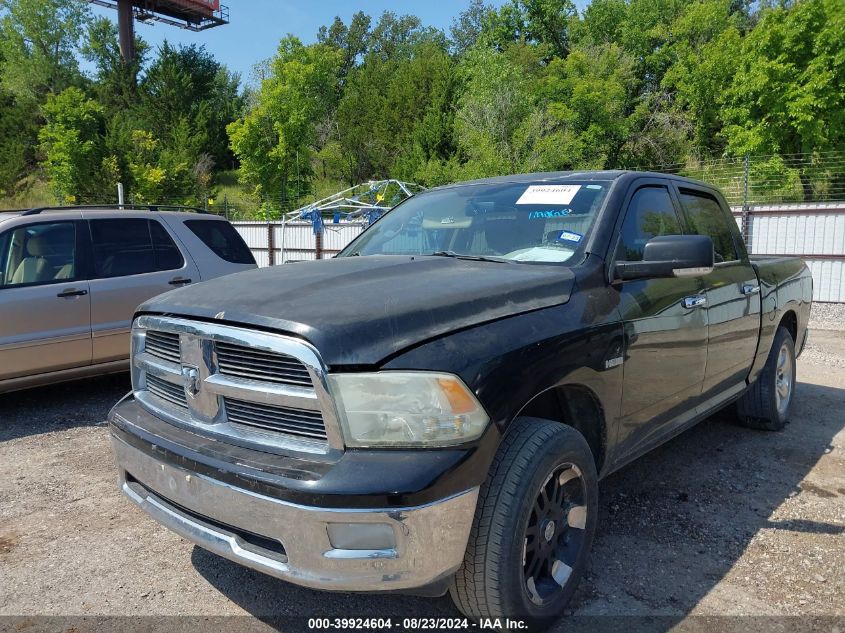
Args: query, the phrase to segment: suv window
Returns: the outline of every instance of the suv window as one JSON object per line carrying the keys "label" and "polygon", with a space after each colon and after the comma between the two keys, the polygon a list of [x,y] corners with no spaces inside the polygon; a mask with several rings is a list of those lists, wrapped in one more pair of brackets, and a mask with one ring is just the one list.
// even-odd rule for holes
{"label": "suv window", "polygon": [[94,260],[95,275],[100,278],[111,278],[181,268],[184,262],[177,246],[159,223],[152,220],[136,218],[124,219],[98,219],[90,221]]}
{"label": "suv window", "polygon": [[718,262],[736,261],[738,258],[732,232],[724,212],[715,198],[706,194],[689,190],[681,189],[680,193],[681,201],[689,220],[691,230],[694,234],[707,235],[713,239],[715,259]]}
{"label": "suv window", "polygon": [[211,250],[219,257],[231,263],[244,264],[255,264],[254,257],[243,239],[231,224],[225,221],[205,220],[187,220],[183,223]]}
{"label": "suv window", "polygon": [[150,220],[150,230],[156,258],[157,270],[162,271],[181,269],[184,265],[184,260],[181,252],[167,231],[158,221]]}
{"label": "suv window", "polygon": [[618,261],[642,261],[645,244],[653,237],[669,235],[677,235],[682,233],[679,220],[667,188],[663,186],[646,186],[637,190],[630,201],[623,224],[616,259]]}
{"label": "suv window", "polygon": [[30,225],[12,229],[0,238],[0,286],[15,286],[51,283],[74,280],[77,276],[76,245],[76,225],[72,222],[57,222]]}

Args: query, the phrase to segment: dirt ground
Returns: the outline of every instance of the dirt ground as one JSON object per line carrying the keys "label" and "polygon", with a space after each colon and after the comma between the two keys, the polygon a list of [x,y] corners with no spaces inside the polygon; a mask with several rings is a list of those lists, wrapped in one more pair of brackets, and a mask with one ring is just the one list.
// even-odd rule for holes
{"label": "dirt ground", "polygon": [[[590,569],[571,606],[578,615],[664,615],[679,623],[692,616],[845,616],[845,333],[814,330],[809,349],[799,362],[799,382],[791,422],[781,434],[740,429],[721,415],[708,420],[600,483],[601,516]],[[129,388],[126,374],[0,396],[0,616],[76,615],[95,616],[132,615],[251,615],[266,623],[279,616],[458,615],[447,598],[432,600],[392,595],[325,594],[289,585],[204,552],[153,522],[119,495],[104,422],[108,409]],[[11,630],[27,630],[33,620],[14,618]]]}

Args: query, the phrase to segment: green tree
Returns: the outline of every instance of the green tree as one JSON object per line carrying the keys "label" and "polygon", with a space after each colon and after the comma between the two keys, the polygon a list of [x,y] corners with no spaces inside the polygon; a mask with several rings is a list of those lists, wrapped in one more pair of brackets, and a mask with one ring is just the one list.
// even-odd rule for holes
{"label": "green tree", "polygon": [[441,31],[432,27],[424,27],[417,16],[409,15],[398,15],[390,11],[385,11],[381,16],[371,31],[368,46],[369,56],[387,60],[394,58],[407,58],[414,47],[426,42],[433,42],[445,49],[448,43],[445,34]]}
{"label": "green tree", "polygon": [[485,47],[474,47],[462,60],[459,69],[463,85],[456,115],[456,128],[458,147],[466,162],[465,172],[468,177],[480,177],[520,171],[525,164],[532,149],[526,142],[538,136],[530,130],[545,127],[544,117],[536,115],[536,75],[540,67],[539,60],[534,59],[534,64],[526,63],[525,45],[512,45],[507,52],[501,52]]}
{"label": "green tree", "polygon": [[253,108],[242,117],[228,126],[232,149],[240,161],[243,181],[253,186],[259,198],[275,200],[276,209],[282,200],[296,199],[308,190],[312,172],[312,159],[316,148],[317,126],[333,108],[337,97],[337,85],[342,56],[336,47],[326,44],[304,45],[295,37],[289,36],[283,39],[271,64],[270,74],[262,83]]}
{"label": "green tree", "polygon": [[550,63],[543,85],[543,94],[548,103],[548,112],[554,123],[554,131],[540,140],[548,159],[547,168],[564,169],[603,168],[619,166],[622,151],[631,131],[630,110],[631,96],[636,84],[635,61],[617,45],[610,43],[574,49],[566,59],[555,59]]}
{"label": "green tree", "polygon": [[319,43],[331,45],[342,51],[342,58],[338,73],[340,80],[339,87],[343,86],[346,78],[355,66],[359,58],[367,52],[370,36],[371,17],[360,11],[354,14],[348,27],[339,17],[335,17],[331,27],[322,27],[318,30],[317,39]]}
{"label": "green tree", "polygon": [[96,71],[93,84],[93,91],[98,101],[112,112],[134,109],[138,100],[137,79],[145,63],[150,47],[139,37],[135,37],[135,59],[128,63],[123,59],[119,45],[117,28],[112,21],[105,18],[97,18],[88,25],[87,41],[82,50],[85,59],[95,65]]}
{"label": "green tree", "polygon": [[693,145],[698,155],[720,155],[725,146],[720,136],[722,121],[720,114],[722,100],[732,81],[742,42],[740,28],[744,17],[739,13],[733,10],[734,0],[705,0],[688,6],[682,15],[673,23],[668,47],[674,60],[663,77],[662,86],[674,96],[674,109],[685,113],[693,131],[692,138]]}
{"label": "green tree", "polygon": [[626,0],[593,0],[584,10],[582,20],[573,21],[572,26],[574,39],[579,42],[596,45],[613,43],[620,44],[622,31],[627,19],[628,7]]}
{"label": "green tree", "polygon": [[89,202],[102,200],[107,190],[116,183],[115,164],[113,158],[106,155],[104,139],[105,124],[102,106],[87,97],[79,88],[71,87],[56,95],[50,95],[43,108],[46,123],[39,133],[40,149],[44,156],[43,166],[57,199],[66,202]]}
{"label": "green tree", "polygon": [[758,25],[743,40],[740,56],[734,62],[738,68],[726,96],[722,115],[726,123],[724,133],[730,151],[735,154],[790,154],[841,149],[845,143],[845,6],[840,0],[800,0],[791,6],[763,9]]}
{"label": "green tree", "polygon": [[471,0],[468,8],[463,11],[453,20],[450,30],[453,52],[460,57],[477,44],[485,30],[489,28],[496,14],[495,10],[491,5],[485,4],[483,0]]}
{"label": "green tree", "polygon": [[674,22],[691,3],[686,0],[630,0],[625,20],[619,29],[619,45],[637,61],[636,74],[642,86],[641,90],[643,94],[658,93],[664,75],[673,62],[672,52],[667,45],[672,37],[671,27]]}
{"label": "green tree", "polygon": [[519,42],[544,46],[549,57],[565,57],[570,51],[570,25],[577,17],[577,11],[573,0],[512,0],[505,4],[491,17],[486,26],[487,35],[499,49],[505,49],[510,43]]}
{"label": "green tree", "polygon": [[[230,163],[226,126],[240,114],[239,77],[227,71],[204,47],[195,45],[174,47],[165,41],[142,80],[139,115],[144,128],[150,130],[157,139],[170,147],[175,143],[177,134],[182,135],[179,142],[188,142],[187,149],[197,157],[204,152],[210,154],[218,164]],[[186,128],[189,132],[186,139],[182,134]]]}
{"label": "green tree", "polygon": [[33,149],[37,142],[36,112],[28,102],[20,102],[11,94],[0,88],[0,196],[4,195],[13,190],[18,182],[25,174],[27,170],[34,162]]}
{"label": "green tree", "polygon": [[431,159],[448,156],[452,151],[453,102],[455,85],[454,64],[440,37],[405,45],[404,53],[387,59],[377,54],[368,55],[361,66],[351,73],[347,89],[335,115],[342,151],[350,158],[342,175],[343,179],[353,183],[372,177],[383,178],[393,176],[414,180],[417,169]]}
{"label": "green tree", "polygon": [[77,52],[90,16],[87,3],[82,0],[0,0],[0,61],[0,85],[19,99],[43,100],[48,93],[57,94],[66,88],[80,83],[81,79],[77,59]]}
{"label": "green tree", "polygon": [[129,182],[129,198],[135,203],[163,203],[197,205],[202,206],[208,195],[211,184],[209,171],[208,156],[201,156],[199,160],[191,152],[184,149],[185,145],[178,142],[181,138],[184,142],[191,135],[186,123],[182,122],[176,126],[173,132],[176,143],[168,145],[155,138],[153,134],[144,130],[134,130],[131,134],[131,144],[127,157]]}

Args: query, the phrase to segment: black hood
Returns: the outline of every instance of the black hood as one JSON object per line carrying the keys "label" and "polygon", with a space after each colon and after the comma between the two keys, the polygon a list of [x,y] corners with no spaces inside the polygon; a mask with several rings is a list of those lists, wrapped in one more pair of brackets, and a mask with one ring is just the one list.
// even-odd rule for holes
{"label": "black hood", "polygon": [[575,277],[569,269],[558,265],[535,265],[486,262],[429,256],[369,256],[351,257],[283,265],[238,273],[166,293],[143,304],[138,312],[180,315],[248,325],[297,335],[311,342],[319,351],[327,365],[373,365],[406,348],[456,330],[542,308],[567,303]]}

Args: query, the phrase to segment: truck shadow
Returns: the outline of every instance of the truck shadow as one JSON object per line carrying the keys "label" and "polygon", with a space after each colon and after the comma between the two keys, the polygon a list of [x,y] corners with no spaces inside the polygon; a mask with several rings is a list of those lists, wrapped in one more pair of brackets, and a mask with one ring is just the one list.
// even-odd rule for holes
{"label": "truck shadow", "polygon": [[131,386],[128,372],[114,374],[9,393],[0,396],[0,442],[77,427],[101,425],[105,423],[108,412],[117,401],[130,391]]}
{"label": "truck shadow", "polygon": [[[741,596],[729,606],[710,612],[761,613],[760,601],[766,601],[766,584],[778,566],[788,567],[773,554],[763,566],[750,566],[741,559],[744,553],[761,547],[751,540],[765,532],[784,530],[816,534],[833,548],[845,533],[845,524],[804,519],[792,520],[780,507],[797,495],[815,495],[835,504],[845,501],[845,490],[803,480],[830,448],[833,437],[845,427],[845,390],[801,382],[798,387],[791,424],[781,434],[748,430],[732,424],[725,414],[716,415],[602,481],[600,488],[600,519],[590,567],[570,607],[576,616],[666,616],[665,629],[682,619],[730,573],[732,581],[740,569],[758,603],[743,603]],[[397,595],[334,594],[313,591],[279,581],[196,548],[191,559],[197,571],[233,602],[268,624],[290,630],[283,617],[458,616],[448,597],[434,600]],[[625,618],[623,629],[636,626],[636,618]],[[583,623],[594,618],[573,618]]]}

